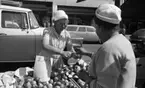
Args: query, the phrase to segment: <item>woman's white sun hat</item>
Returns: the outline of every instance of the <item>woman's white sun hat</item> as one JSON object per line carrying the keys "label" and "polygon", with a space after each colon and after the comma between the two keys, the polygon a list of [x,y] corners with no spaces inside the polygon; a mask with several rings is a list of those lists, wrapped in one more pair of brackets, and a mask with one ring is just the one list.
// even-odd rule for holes
{"label": "woman's white sun hat", "polygon": [[95,12],[96,17],[101,20],[107,22],[114,24],[119,24],[122,19],[121,16],[121,12],[120,8],[119,8],[116,6],[112,4],[103,4],[99,6]]}
{"label": "woman's white sun hat", "polygon": [[60,10],[56,10],[58,11],[54,12],[52,19],[54,21],[56,21],[62,19],[68,19],[68,15],[64,12],[66,11]]}

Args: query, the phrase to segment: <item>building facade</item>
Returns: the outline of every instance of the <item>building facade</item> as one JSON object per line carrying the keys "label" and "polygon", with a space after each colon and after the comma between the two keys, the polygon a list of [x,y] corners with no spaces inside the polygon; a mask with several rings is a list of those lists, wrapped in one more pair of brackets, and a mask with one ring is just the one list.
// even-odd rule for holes
{"label": "building facade", "polygon": [[101,4],[105,3],[109,3],[114,4],[114,0],[85,0],[81,2],[77,3],[77,0],[51,0],[53,3],[53,11],[58,10],[63,10],[68,14],[69,18],[69,24],[73,24],[86,25],[91,25],[94,14],[97,7]]}
{"label": "building facade", "polygon": [[98,6],[99,5],[105,3],[109,3],[114,4],[114,0],[87,0],[77,3],[77,0],[14,0],[12,1],[17,1],[22,2],[22,6],[21,7],[32,9],[37,18],[38,22],[39,22],[40,26],[45,26],[44,22],[45,23],[47,23],[52,24],[51,19],[54,11],[59,10],[63,10],[68,14],[69,18],[69,24],[76,24],[87,25],[91,25],[92,19],[94,15],[95,11]]}

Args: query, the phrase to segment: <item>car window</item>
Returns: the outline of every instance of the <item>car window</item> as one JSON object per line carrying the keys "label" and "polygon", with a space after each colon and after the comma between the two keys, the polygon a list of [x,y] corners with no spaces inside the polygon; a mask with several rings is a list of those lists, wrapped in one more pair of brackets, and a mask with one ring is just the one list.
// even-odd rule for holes
{"label": "car window", "polygon": [[84,27],[79,27],[78,32],[85,32],[86,30],[86,28]]}
{"label": "car window", "polygon": [[32,11],[27,14],[29,15],[30,27],[31,29],[35,29],[39,27],[39,25],[35,16]]}
{"label": "car window", "polygon": [[95,30],[96,29],[92,28],[87,27],[87,31],[90,32],[95,32]]}
{"label": "car window", "polygon": [[5,28],[10,28],[14,29],[12,28],[17,29],[22,29],[27,23],[27,18],[26,13],[15,12],[7,11],[2,11],[2,27]]}
{"label": "car window", "polygon": [[71,31],[76,31],[77,29],[77,27],[73,26],[68,26],[66,30]]}

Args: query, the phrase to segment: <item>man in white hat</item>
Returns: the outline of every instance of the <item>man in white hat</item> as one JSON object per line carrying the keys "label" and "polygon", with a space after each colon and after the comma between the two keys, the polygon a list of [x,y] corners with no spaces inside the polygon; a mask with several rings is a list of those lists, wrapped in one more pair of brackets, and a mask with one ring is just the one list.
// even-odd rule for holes
{"label": "man in white hat", "polygon": [[[48,27],[44,32],[43,41],[43,48],[40,53],[40,55],[45,57],[47,62],[49,63],[48,70],[49,75],[50,75],[52,67],[53,66],[55,68],[60,68],[63,63],[62,58],[68,59],[67,58],[71,57],[73,49],[70,39],[70,37],[69,33],[65,30],[64,30],[66,27],[68,23],[68,16],[63,10],[59,10],[55,12],[54,12],[52,20],[53,20],[54,25],[52,27]],[[64,50],[66,46],[68,51],[64,51]]]}
{"label": "man in white hat", "polygon": [[96,32],[101,40],[103,44],[102,45],[95,54],[91,54],[93,53],[87,51],[83,48],[77,49],[80,51],[77,53],[80,53],[84,55],[92,56],[92,62],[90,63],[89,72],[88,70],[89,73],[82,71],[79,73],[79,77],[84,80],[89,84],[90,88],[135,88],[136,76],[136,61],[135,56],[133,51],[132,46],[130,42],[126,37],[119,33],[120,30],[119,25],[121,21],[121,11],[119,8],[112,4],[103,4],[99,6],[95,13],[94,25],[96,29]]}

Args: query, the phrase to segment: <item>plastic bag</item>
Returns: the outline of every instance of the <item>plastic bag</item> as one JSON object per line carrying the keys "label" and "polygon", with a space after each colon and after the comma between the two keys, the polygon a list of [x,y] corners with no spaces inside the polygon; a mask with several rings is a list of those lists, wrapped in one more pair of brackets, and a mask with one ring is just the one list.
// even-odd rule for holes
{"label": "plastic bag", "polygon": [[1,79],[0,84],[0,88],[15,88],[15,85],[14,84],[16,81],[14,77],[14,72],[9,71],[4,73],[0,76]]}
{"label": "plastic bag", "polygon": [[37,55],[35,59],[34,70],[34,77],[38,79],[40,80],[38,81],[44,82],[48,82],[50,78],[51,70],[51,63],[49,58],[43,56]]}

